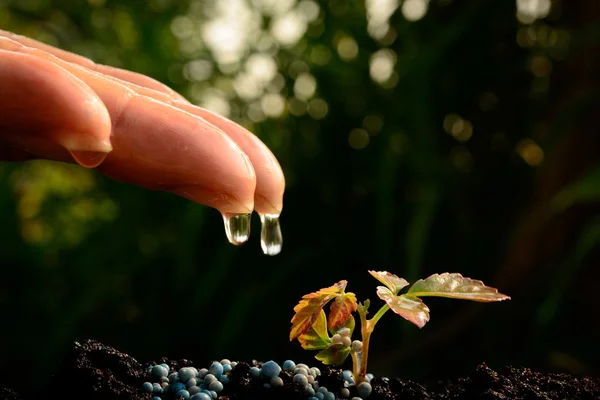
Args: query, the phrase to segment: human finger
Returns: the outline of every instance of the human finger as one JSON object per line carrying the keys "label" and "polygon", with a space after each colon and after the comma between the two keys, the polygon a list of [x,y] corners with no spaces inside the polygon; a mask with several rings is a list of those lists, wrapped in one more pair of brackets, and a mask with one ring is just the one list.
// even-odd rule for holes
{"label": "human finger", "polygon": [[111,143],[114,151],[97,169],[115,179],[138,185],[149,189],[170,191],[194,201],[217,209],[225,215],[251,213],[254,205],[255,173],[251,163],[235,142],[219,129],[197,116],[149,97],[140,95],[117,80],[61,60],[40,50],[32,49],[10,40],[0,38],[0,46],[24,53],[31,58],[33,53],[40,59],[45,58],[51,60],[82,80],[97,94],[107,109],[112,119]]}
{"label": "human finger", "polygon": [[30,48],[38,49],[55,56],[64,61],[74,64],[82,66],[90,70],[95,71],[150,89],[163,93],[175,99],[184,102],[188,102],[185,98],[167,86],[145,75],[122,69],[95,63],[91,60],[85,57],[57,48],[30,38],[0,29],[0,36],[14,41]]}
{"label": "human finger", "polygon": [[[262,215],[278,216],[281,212],[283,205],[283,195],[285,187],[285,179],[279,163],[267,146],[254,135],[239,125],[210,111],[194,106],[187,102],[175,100],[167,94],[134,84],[117,80],[112,76],[100,75],[85,68],[77,68],[62,59],[58,59],[53,55],[44,51],[24,46],[18,42],[0,38],[0,47],[9,48],[14,51],[19,51],[46,58],[62,66],[86,82],[90,79],[120,82],[139,95],[147,96],[176,107],[200,117],[219,128],[232,138],[248,156],[254,168],[256,175],[256,187],[254,201],[255,210]],[[110,82],[105,82],[104,83],[110,87]]]}
{"label": "human finger", "polygon": [[[82,81],[54,63],[30,55],[12,52],[0,49],[0,127],[0,140],[4,145],[23,150],[36,156],[66,161],[74,160],[87,167],[96,167],[112,149],[110,142],[111,121],[108,112],[100,98]],[[11,158],[21,159],[26,156],[17,150],[4,149],[3,153],[9,154]]]}
{"label": "human finger", "polygon": [[112,82],[108,85],[99,79],[88,83],[103,100],[114,120],[112,137],[113,151],[98,169],[112,178],[155,190],[166,190],[211,207],[217,208],[223,215],[249,214],[253,211],[256,179],[253,167],[246,155],[225,133],[199,117],[148,97],[138,95],[124,86],[116,88],[119,84]]}
{"label": "human finger", "polygon": [[282,249],[282,236],[279,222],[279,218],[283,205],[283,197],[285,186],[285,179],[279,163],[267,146],[254,135],[242,127],[229,120],[207,110],[188,104],[181,103],[179,107],[201,117],[226,132],[242,149],[248,156],[256,173],[256,186],[254,198],[255,204],[255,210],[259,213],[261,220],[261,248],[266,255],[277,255]]}

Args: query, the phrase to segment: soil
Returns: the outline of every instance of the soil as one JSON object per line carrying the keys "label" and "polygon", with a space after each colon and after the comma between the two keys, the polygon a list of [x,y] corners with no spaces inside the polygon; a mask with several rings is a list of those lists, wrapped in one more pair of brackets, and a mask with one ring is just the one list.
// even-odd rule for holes
{"label": "soil", "polygon": [[[474,399],[487,400],[534,400],[556,399],[567,400],[600,400],[600,379],[574,377],[564,374],[550,374],[534,372],[526,368],[506,367],[500,371],[494,371],[482,363],[467,377],[426,386],[414,382],[397,379],[374,378],[371,382],[373,391],[368,400]],[[153,396],[142,391],[142,383],[150,380],[145,368],[155,362],[143,364],[130,356],[94,340],[87,340],[81,343],[76,342],[57,375],[53,379],[51,387],[36,393],[18,392],[8,389],[0,389],[0,400],[25,400],[41,398],[104,400],[152,400]],[[286,370],[280,373],[285,385],[280,388],[266,388],[260,378],[252,378],[249,372],[250,367],[260,363],[253,361],[248,363],[242,361],[231,371],[230,382],[220,394],[219,400],[257,399],[264,400],[307,400],[307,395],[299,392],[292,383],[292,374]],[[340,399],[339,392],[343,387],[342,370],[330,368],[321,368],[322,374],[318,379],[319,383],[325,386]],[[172,360],[162,358],[155,363],[165,363],[176,369],[195,365],[189,360]]]}

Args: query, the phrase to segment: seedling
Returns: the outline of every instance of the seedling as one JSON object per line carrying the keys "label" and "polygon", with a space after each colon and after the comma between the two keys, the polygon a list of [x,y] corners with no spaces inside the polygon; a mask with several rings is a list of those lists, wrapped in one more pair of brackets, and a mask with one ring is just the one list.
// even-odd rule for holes
{"label": "seedling", "polygon": [[[409,284],[406,280],[386,271],[368,271],[371,275],[386,286],[377,286],[377,294],[385,303],[370,320],[366,318],[370,304],[368,299],[362,304],[357,302],[355,293],[345,292],[347,281],[343,280],[332,286],[304,296],[294,309],[295,314],[291,321],[290,340],[298,339],[303,348],[309,350],[320,350],[315,357],[326,365],[341,365],[350,354],[352,359],[354,381],[356,386],[365,381],[370,339],[375,326],[384,314],[390,309],[421,329],[430,319],[429,309],[420,298],[430,296],[470,300],[480,302],[492,302],[510,300],[509,296],[499,293],[497,289],[485,285],[480,281],[467,278],[457,273],[434,274],[427,278],[419,280],[412,285],[404,295],[398,293]],[[355,327],[355,320],[353,314],[356,310],[359,314],[361,326],[361,341],[350,339]],[[331,301],[328,317],[323,308]]]}

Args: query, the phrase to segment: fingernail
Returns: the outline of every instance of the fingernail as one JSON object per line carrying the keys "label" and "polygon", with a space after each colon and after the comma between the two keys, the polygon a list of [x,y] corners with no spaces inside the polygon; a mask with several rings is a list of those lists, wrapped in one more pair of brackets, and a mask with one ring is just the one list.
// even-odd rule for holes
{"label": "fingernail", "polygon": [[57,141],[70,152],[78,151],[76,152],[95,152],[108,153],[112,151],[112,146],[110,142],[105,140],[101,140],[89,134],[76,134],[60,135],[64,137],[59,137]]}
{"label": "fingernail", "polygon": [[110,142],[105,140],[101,140],[91,134],[67,132],[56,132],[54,140],[68,151],[77,163],[86,168],[94,168],[101,164],[106,158],[108,153],[112,151],[112,146]]}
{"label": "fingernail", "polygon": [[105,160],[109,153],[102,152],[86,151],[71,151],[70,153],[77,163],[84,167],[89,168],[94,168],[98,166]]}
{"label": "fingernail", "polygon": [[280,253],[282,246],[282,237],[279,220],[279,214],[260,214],[261,222],[261,247],[264,254],[273,256]]}
{"label": "fingernail", "polygon": [[230,243],[234,245],[240,245],[244,243],[248,240],[250,233],[250,220],[251,214],[223,214],[226,235]]}

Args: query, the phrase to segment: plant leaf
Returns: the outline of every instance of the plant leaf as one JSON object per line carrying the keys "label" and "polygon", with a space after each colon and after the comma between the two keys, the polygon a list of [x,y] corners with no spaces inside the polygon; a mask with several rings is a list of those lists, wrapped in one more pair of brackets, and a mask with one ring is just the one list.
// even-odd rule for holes
{"label": "plant leaf", "polygon": [[431,296],[452,298],[470,300],[480,302],[490,302],[507,300],[511,297],[498,292],[496,288],[485,286],[482,281],[466,278],[457,273],[443,273],[441,274],[434,274],[427,278],[415,282],[412,287],[408,290],[407,294],[418,297]]}
{"label": "plant leaf", "polygon": [[409,285],[409,284],[406,280],[386,271],[373,271],[369,270],[368,272],[374,277],[390,289],[391,292],[396,295],[403,288]]}
{"label": "plant leaf", "polygon": [[350,335],[351,337],[353,333],[355,328],[355,318],[351,315],[345,322],[336,329],[334,330],[329,330],[329,333],[332,335],[336,333],[341,329],[344,328],[348,328],[350,331]]}
{"label": "plant leaf", "polygon": [[332,303],[330,307],[330,311],[328,319],[328,328],[330,332],[335,332],[341,328],[352,317],[352,312],[356,311],[357,307],[357,301],[354,293],[344,293],[344,294],[337,296]]}
{"label": "plant leaf", "polygon": [[405,294],[398,296],[394,294],[388,287],[378,286],[377,289],[377,295],[384,301],[385,301],[392,311],[414,324],[418,327],[421,328],[430,320],[429,309],[419,298],[411,295]]}
{"label": "plant leaf", "polygon": [[328,348],[331,344],[330,338],[327,332],[327,319],[324,310],[321,310],[317,318],[307,331],[299,336],[298,340],[303,348],[307,350],[319,350]]}
{"label": "plant leaf", "polygon": [[365,316],[368,314],[368,310],[370,306],[370,301],[371,300],[367,299],[363,302],[365,303],[359,303],[357,309],[357,310],[359,313],[360,314],[364,314]]}
{"label": "plant leaf", "polygon": [[346,359],[350,353],[351,348],[340,343],[336,343],[321,351],[315,356],[315,358],[327,365],[341,365]]}
{"label": "plant leaf", "polygon": [[290,333],[290,340],[294,340],[307,331],[319,316],[320,312],[327,303],[339,295],[344,293],[344,290],[347,284],[347,280],[343,280],[330,287],[322,289],[316,292],[304,295],[302,299],[294,308],[295,314],[291,321],[292,325]]}

